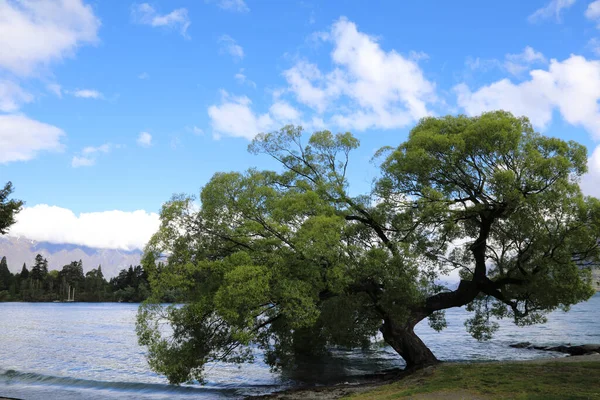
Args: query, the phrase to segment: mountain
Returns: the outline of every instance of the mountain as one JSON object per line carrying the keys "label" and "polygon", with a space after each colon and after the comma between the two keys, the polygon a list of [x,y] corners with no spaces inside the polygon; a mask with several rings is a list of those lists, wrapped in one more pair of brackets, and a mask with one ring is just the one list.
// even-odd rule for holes
{"label": "mountain", "polygon": [[138,265],[142,254],[140,250],[129,251],[114,249],[104,249],[68,244],[57,244],[46,242],[40,242],[25,238],[19,237],[0,236],[0,257],[6,256],[8,265],[11,272],[16,273],[21,271],[23,263],[27,264],[28,270],[32,267],[36,255],[40,254],[48,260],[49,270],[61,270],[63,266],[73,261],[82,260],[84,273],[101,265],[104,276],[108,279],[117,275],[121,269],[127,268],[131,265]]}

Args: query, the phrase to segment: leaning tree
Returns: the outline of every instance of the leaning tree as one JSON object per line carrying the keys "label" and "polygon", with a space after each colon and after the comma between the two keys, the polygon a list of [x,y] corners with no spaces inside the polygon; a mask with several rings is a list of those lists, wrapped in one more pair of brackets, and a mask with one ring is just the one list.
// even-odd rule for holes
{"label": "leaning tree", "polygon": [[[444,309],[465,306],[472,314],[465,324],[469,332],[478,339],[488,339],[497,327],[494,318],[510,318],[520,325],[544,322],[546,313],[587,299],[593,294],[590,269],[600,262],[600,200],[582,195],[577,181],[586,170],[586,150],[582,145],[540,135],[533,130],[527,118],[517,118],[501,110],[476,117],[454,116],[422,119],[399,148],[382,148],[377,155],[381,171],[369,193],[352,196],[347,175],[350,154],[360,143],[349,133],[334,135],[327,131],[315,132],[304,145],[301,127],[287,126],[276,132],[256,136],[249,151],[274,157],[282,170],[217,173],[201,191],[199,207],[192,197],[175,196],[161,208],[161,227],[148,243],[143,260],[152,285],[154,301],[140,306],[137,327],[140,344],[147,346],[150,366],[176,383],[203,378],[203,366],[210,361],[241,362],[250,360],[259,347],[272,367],[294,366],[303,355],[320,354],[335,346],[365,347],[380,335],[413,368],[437,363],[436,357],[413,331],[416,324],[425,319],[437,330],[445,328]],[[158,300],[175,290],[183,304],[163,307]],[[441,284],[445,274],[460,276],[460,282],[451,289]]]}

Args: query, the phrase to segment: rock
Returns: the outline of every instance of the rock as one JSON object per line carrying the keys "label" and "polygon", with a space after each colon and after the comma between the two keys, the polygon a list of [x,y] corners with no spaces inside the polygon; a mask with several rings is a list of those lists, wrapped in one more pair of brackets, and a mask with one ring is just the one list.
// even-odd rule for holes
{"label": "rock", "polygon": [[572,346],[570,343],[566,345],[552,346],[537,346],[533,345],[529,342],[521,342],[514,344],[510,344],[509,347],[523,349],[532,349],[546,351],[551,351],[558,352],[571,355],[572,356],[587,355],[589,354],[600,353],[600,344],[590,344],[578,345]]}
{"label": "rock", "polygon": [[544,350],[548,351],[552,351],[570,354],[569,349],[570,348],[569,346],[561,345],[560,346],[550,347],[545,348]]}
{"label": "rock", "polygon": [[518,343],[509,345],[509,347],[516,348],[527,348],[531,347],[531,343],[529,342],[522,342]]}
{"label": "rock", "polygon": [[587,351],[590,352],[600,352],[600,344],[586,344],[581,346],[579,347],[581,347]]}
{"label": "rock", "polygon": [[584,345],[579,345],[573,346],[563,345],[551,347],[541,348],[542,347],[533,346],[534,349],[548,351],[553,351],[568,354],[573,356],[586,355],[595,352],[600,352],[600,344],[586,344]]}

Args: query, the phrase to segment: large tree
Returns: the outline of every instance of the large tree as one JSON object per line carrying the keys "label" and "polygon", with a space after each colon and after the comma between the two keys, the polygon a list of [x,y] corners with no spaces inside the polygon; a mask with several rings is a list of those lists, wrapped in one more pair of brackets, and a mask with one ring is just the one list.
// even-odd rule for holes
{"label": "large tree", "polygon": [[0,191],[0,235],[5,235],[8,231],[9,227],[15,223],[15,215],[21,210],[23,203],[21,200],[9,199],[9,197],[13,191],[12,182],[7,182],[4,187]]}
{"label": "large tree", "polygon": [[9,289],[12,282],[12,277],[13,277],[9,269],[7,264],[7,260],[5,256],[3,256],[0,261],[0,291]]}
{"label": "large tree", "polygon": [[33,280],[37,282],[38,288],[46,277],[48,273],[48,261],[41,254],[37,254],[35,258],[35,263],[31,270],[30,276]]}
{"label": "large tree", "polygon": [[[586,149],[577,143],[546,137],[534,132],[528,120],[502,111],[471,118],[464,116],[422,119],[398,148],[383,148],[378,154],[381,172],[370,193],[353,195],[346,175],[351,151],[358,147],[358,141],[349,133],[334,135],[327,131],[315,132],[305,145],[301,128],[288,126],[277,132],[258,135],[250,146],[251,152],[272,156],[282,167],[281,172],[250,170],[244,173],[217,173],[202,190],[199,210],[191,197],[176,196],[162,207],[160,228],[146,247],[144,268],[149,272],[155,301],[140,307],[137,329],[140,343],[149,347],[149,364],[172,382],[201,379],[204,365],[211,361],[241,362],[252,358],[251,344],[263,349],[267,363],[275,367],[292,366],[305,355],[319,354],[336,345],[348,347],[368,346],[378,334],[413,368],[436,363],[437,359],[413,331],[415,325],[426,318],[436,330],[445,327],[444,310],[464,306],[473,313],[465,326],[477,339],[488,339],[497,326],[490,317],[511,318],[520,325],[544,322],[546,313],[588,299],[592,294],[590,269],[599,263],[600,200],[582,195],[577,181],[586,170]],[[183,307],[163,307],[157,302],[163,294],[176,288],[182,292]],[[439,279],[458,270],[461,282],[452,288],[442,286]],[[153,262],[166,254],[165,264],[158,267]]]}

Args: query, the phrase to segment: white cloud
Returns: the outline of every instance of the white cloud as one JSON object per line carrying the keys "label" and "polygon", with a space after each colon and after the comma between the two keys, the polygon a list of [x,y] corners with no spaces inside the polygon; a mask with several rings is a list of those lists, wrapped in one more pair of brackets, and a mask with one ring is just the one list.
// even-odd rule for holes
{"label": "white cloud", "polygon": [[586,18],[587,18],[594,21],[598,24],[598,28],[600,28],[600,0],[596,0],[596,1],[591,2],[588,6],[585,13]]}
{"label": "white cloud", "polygon": [[204,133],[203,129],[196,127],[198,126],[193,126],[191,129],[192,132],[196,135],[203,135]]}
{"label": "white cloud", "polygon": [[209,107],[208,112],[211,122],[212,127],[218,138],[220,134],[225,134],[230,136],[251,139],[258,133],[268,131],[274,127],[274,121],[268,113],[257,115],[250,108],[252,101],[247,97],[234,97],[223,91],[222,94],[222,101],[220,105],[214,105]]}
{"label": "white cloud", "polygon": [[591,50],[595,55],[599,55],[600,57],[600,40],[597,39],[597,38],[593,38],[589,40],[586,46],[589,50]]}
{"label": "white cloud", "polygon": [[25,161],[35,158],[39,152],[46,151],[60,151],[64,148],[60,141],[64,134],[62,130],[54,126],[30,119],[23,115],[16,115],[0,115],[0,164],[18,161]]}
{"label": "white cloud", "polygon": [[150,78],[150,76],[147,72],[143,72],[137,76],[139,77],[138,78],[142,80],[145,80]]}
{"label": "white cloud", "polygon": [[98,155],[102,153],[106,154],[110,152],[116,148],[121,148],[122,146],[118,144],[114,145],[111,143],[106,143],[99,146],[88,146],[82,149],[79,154],[73,156],[71,164],[73,168],[84,167],[89,167],[95,165],[97,160]]}
{"label": "white cloud", "polygon": [[107,153],[111,151],[114,146],[110,143],[106,143],[104,144],[96,147],[90,146],[86,147],[82,150],[82,154],[87,155],[96,153],[100,152],[103,153]]}
{"label": "white cloud", "polygon": [[[327,32],[320,32],[318,38],[334,45],[331,54],[334,69],[324,74],[317,65],[301,59],[282,74],[289,86],[273,91],[274,102],[267,113],[261,114],[251,110],[252,101],[246,97],[232,97],[225,93],[222,103],[208,108],[214,133],[249,138],[260,132],[278,127],[286,123],[300,123],[306,128],[322,129],[327,124],[347,129],[365,130],[371,128],[388,129],[402,127],[432,113],[428,106],[438,102],[435,92],[435,85],[426,79],[415,59],[424,57],[421,53],[414,53],[406,58],[394,50],[384,51],[374,37],[358,31],[356,25],[344,18],[339,18]],[[312,109],[316,114],[300,120],[302,112],[283,97],[292,95],[300,105]],[[238,80],[242,81],[246,77],[238,76]]]}
{"label": "white cloud", "polygon": [[144,3],[140,4],[134,4],[132,7],[132,17],[134,22],[155,27],[178,28],[182,36],[189,38],[187,31],[191,23],[189,18],[187,9],[183,8],[176,9],[167,14],[159,14],[149,3]]}
{"label": "white cloud", "polygon": [[76,215],[71,210],[55,206],[42,204],[31,207],[25,207],[16,217],[17,222],[11,227],[10,236],[23,236],[33,240],[44,241],[55,243],[67,243],[92,247],[129,250],[142,249],[153,233],[157,231],[160,223],[158,214],[141,210],[129,212],[115,210],[111,211],[84,213]]}
{"label": "white cloud", "polygon": [[103,97],[102,93],[99,92],[95,90],[89,89],[77,89],[77,90],[70,92],[69,93],[76,97],[80,98],[93,99],[102,99]]}
{"label": "white cloud", "polygon": [[100,26],[100,21],[94,14],[91,6],[83,4],[81,0],[49,0],[45,1],[23,0],[19,1],[9,0],[0,1],[0,60],[0,67],[20,76],[27,76],[38,73],[39,69],[73,54],[78,47],[84,44],[94,43],[98,42],[97,33]]}
{"label": "white cloud", "polygon": [[284,101],[278,101],[272,105],[269,110],[271,114],[276,120],[284,122],[291,122],[298,121],[301,114],[298,110],[293,107],[288,103]]}
{"label": "white cloud", "polygon": [[483,59],[479,57],[474,58],[472,57],[467,57],[465,63],[465,64],[469,69],[474,71],[479,70],[484,71],[484,72],[498,67],[502,67],[502,63],[497,59]]}
{"label": "white cloud", "polygon": [[148,147],[152,145],[152,136],[150,133],[146,132],[141,132],[138,137],[137,140],[138,145],[142,146],[143,147]]}
{"label": "white cloud", "polygon": [[584,194],[600,198],[600,146],[597,146],[588,160],[588,172],[582,178],[581,183],[581,187]]}
{"label": "white cloud", "polygon": [[221,52],[229,54],[233,57],[234,61],[238,61],[244,59],[244,52],[243,48],[239,45],[237,43],[233,38],[228,35],[222,35],[218,40],[221,45]]}
{"label": "white cloud", "polygon": [[54,83],[50,84],[49,83],[46,87],[49,91],[56,95],[57,97],[62,98],[62,89],[61,85]]}
{"label": "white cloud", "polygon": [[543,54],[540,52],[535,51],[531,46],[526,46],[522,53],[516,54],[507,54],[505,58],[504,67],[508,72],[514,75],[519,75],[529,69],[530,66],[537,63],[546,63],[547,61]]}
{"label": "white cloud", "polygon": [[248,79],[244,72],[244,68],[241,68],[239,72],[234,75],[235,80],[240,84],[245,84],[251,87],[256,88],[256,84],[253,80]]}
{"label": "white cloud", "polygon": [[517,115],[527,115],[536,127],[543,129],[551,122],[553,111],[557,110],[567,123],[577,126],[581,126],[590,132],[596,139],[600,139],[600,110],[598,104],[600,97],[600,61],[588,60],[581,56],[572,55],[564,61],[551,60],[547,70],[536,69],[529,72],[530,79],[517,84],[505,79],[490,84],[473,91],[465,84],[457,85],[454,89],[458,97],[458,105],[464,109],[469,115],[477,115],[485,111],[500,109],[510,111]]}
{"label": "white cloud", "polygon": [[92,166],[96,164],[96,159],[91,157],[81,156],[73,156],[71,164],[73,168],[86,167]]}
{"label": "white cloud", "polygon": [[250,10],[244,0],[218,0],[217,5],[222,9],[235,12],[246,12],[250,11]]}
{"label": "white cloud", "polygon": [[289,90],[294,93],[298,101],[316,110],[317,112],[322,113],[328,108],[332,100],[336,98],[340,95],[341,89],[333,83],[329,84],[329,79],[323,76],[316,65],[304,61],[300,61],[290,69],[286,70],[283,74],[289,85]]}
{"label": "white cloud", "polygon": [[547,5],[537,10],[532,14],[528,18],[529,22],[534,23],[542,20],[554,18],[557,22],[561,22],[561,14],[563,10],[569,8],[574,4],[576,0],[551,0]]}
{"label": "white cloud", "polygon": [[334,23],[329,32],[320,36],[333,44],[332,59],[335,69],[323,75],[316,65],[302,61],[283,73],[298,101],[322,113],[339,107],[334,101],[347,100],[347,111],[336,110],[331,120],[343,128],[362,130],[370,128],[395,128],[404,126],[432,113],[427,106],[436,102],[435,85],[426,79],[417,62],[410,57],[404,57],[394,50],[384,51],[375,38],[359,31],[354,23],[343,17]]}
{"label": "white cloud", "polygon": [[0,111],[5,112],[13,112],[18,110],[22,104],[27,103],[33,101],[33,96],[24,90],[17,84],[13,82],[5,80],[0,80]]}

